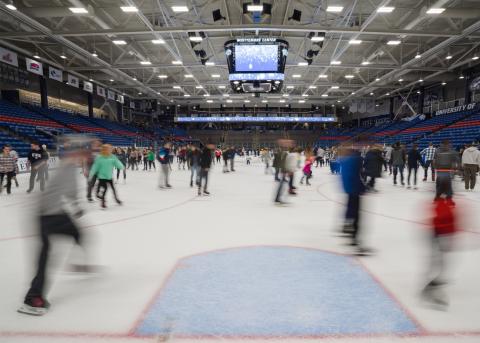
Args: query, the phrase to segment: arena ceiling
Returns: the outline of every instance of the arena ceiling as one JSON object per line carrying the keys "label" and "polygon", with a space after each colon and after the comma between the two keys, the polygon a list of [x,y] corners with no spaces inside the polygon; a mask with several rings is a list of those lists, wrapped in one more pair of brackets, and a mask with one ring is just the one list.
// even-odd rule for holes
{"label": "arena ceiling", "polygon": [[[212,104],[237,105],[248,99],[252,103],[263,101],[292,103],[303,100],[317,104],[328,101],[346,101],[357,98],[372,97],[378,98],[415,86],[448,82],[459,78],[461,71],[480,62],[480,0],[260,0],[261,4],[271,4],[271,14],[254,15],[250,12],[244,13],[243,5],[255,0],[16,0],[12,1],[0,0],[0,45],[20,52],[28,56],[38,55],[44,62],[59,66],[67,71],[115,89],[135,98],[155,98],[162,102],[201,104],[207,101]],[[290,44],[283,91],[279,94],[262,95],[258,100],[250,96],[230,94],[224,44],[228,39],[255,36],[284,38]],[[310,39],[312,33],[325,33],[325,39],[321,47]],[[308,66],[301,65],[309,51],[318,51]],[[198,42],[191,42],[189,34],[199,36],[202,31],[203,39]],[[294,10],[301,11],[301,18],[292,18]],[[220,18],[213,19],[214,10],[220,10]],[[203,50],[204,61],[195,51]],[[334,66],[331,61],[341,61]]]}

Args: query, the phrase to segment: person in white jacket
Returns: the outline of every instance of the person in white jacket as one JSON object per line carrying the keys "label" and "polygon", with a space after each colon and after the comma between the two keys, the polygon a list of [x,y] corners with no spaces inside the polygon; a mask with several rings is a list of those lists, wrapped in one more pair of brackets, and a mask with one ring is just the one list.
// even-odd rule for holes
{"label": "person in white jacket", "polygon": [[480,152],[477,147],[472,144],[466,149],[464,151],[462,155],[462,162],[464,173],[465,189],[468,191],[473,191],[476,183],[476,175],[479,169],[480,161]]}

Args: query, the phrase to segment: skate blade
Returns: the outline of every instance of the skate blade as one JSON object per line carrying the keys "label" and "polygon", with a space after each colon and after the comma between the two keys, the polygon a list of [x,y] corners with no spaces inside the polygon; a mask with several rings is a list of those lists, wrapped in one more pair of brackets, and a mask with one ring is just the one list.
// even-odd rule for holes
{"label": "skate blade", "polygon": [[47,313],[48,311],[48,309],[44,308],[40,308],[34,307],[24,304],[17,310],[17,312],[30,315],[37,316],[41,316]]}

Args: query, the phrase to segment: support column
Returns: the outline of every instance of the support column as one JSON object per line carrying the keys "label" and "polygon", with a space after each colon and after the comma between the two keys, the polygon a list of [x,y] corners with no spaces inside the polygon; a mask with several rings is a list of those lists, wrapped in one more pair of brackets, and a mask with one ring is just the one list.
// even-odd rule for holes
{"label": "support column", "polygon": [[390,97],[389,100],[390,101],[389,104],[389,115],[390,119],[394,119],[394,97]]}
{"label": "support column", "polygon": [[45,78],[45,77],[40,75],[39,78],[40,91],[41,101],[41,107],[47,109],[48,109],[48,95],[47,82]]}
{"label": "support column", "polygon": [[94,116],[93,111],[93,96],[90,92],[86,92],[87,94],[88,112],[89,117],[93,118],[92,117]]}
{"label": "support column", "polygon": [[470,81],[470,75],[466,75],[465,77],[464,94],[465,104],[467,104],[471,103],[472,99],[472,92],[471,92],[469,87]]}
{"label": "support column", "polygon": [[116,115],[117,117],[117,121],[122,122],[123,120],[123,105],[119,102],[116,103],[117,111]]}

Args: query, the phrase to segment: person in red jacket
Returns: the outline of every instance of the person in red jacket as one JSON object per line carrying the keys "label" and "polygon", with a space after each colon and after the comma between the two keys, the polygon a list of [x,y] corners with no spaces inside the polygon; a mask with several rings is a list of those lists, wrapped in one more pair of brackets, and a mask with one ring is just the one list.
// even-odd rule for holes
{"label": "person in red jacket", "polygon": [[433,229],[431,230],[429,239],[431,248],[430,260],[428,274],[429,282],[422,291],[422,297],[426,300],[438,306],[446,307],[448,303],[446,296],[440,292],[441,286],[445,286],[447,282],[445,278],[446,262],[446,255],[452,249],[453,235],[457,232],[456,221],[455,203],[449,198],[440,197],[435,199],[433,206],[433,216],[432,223]]}

